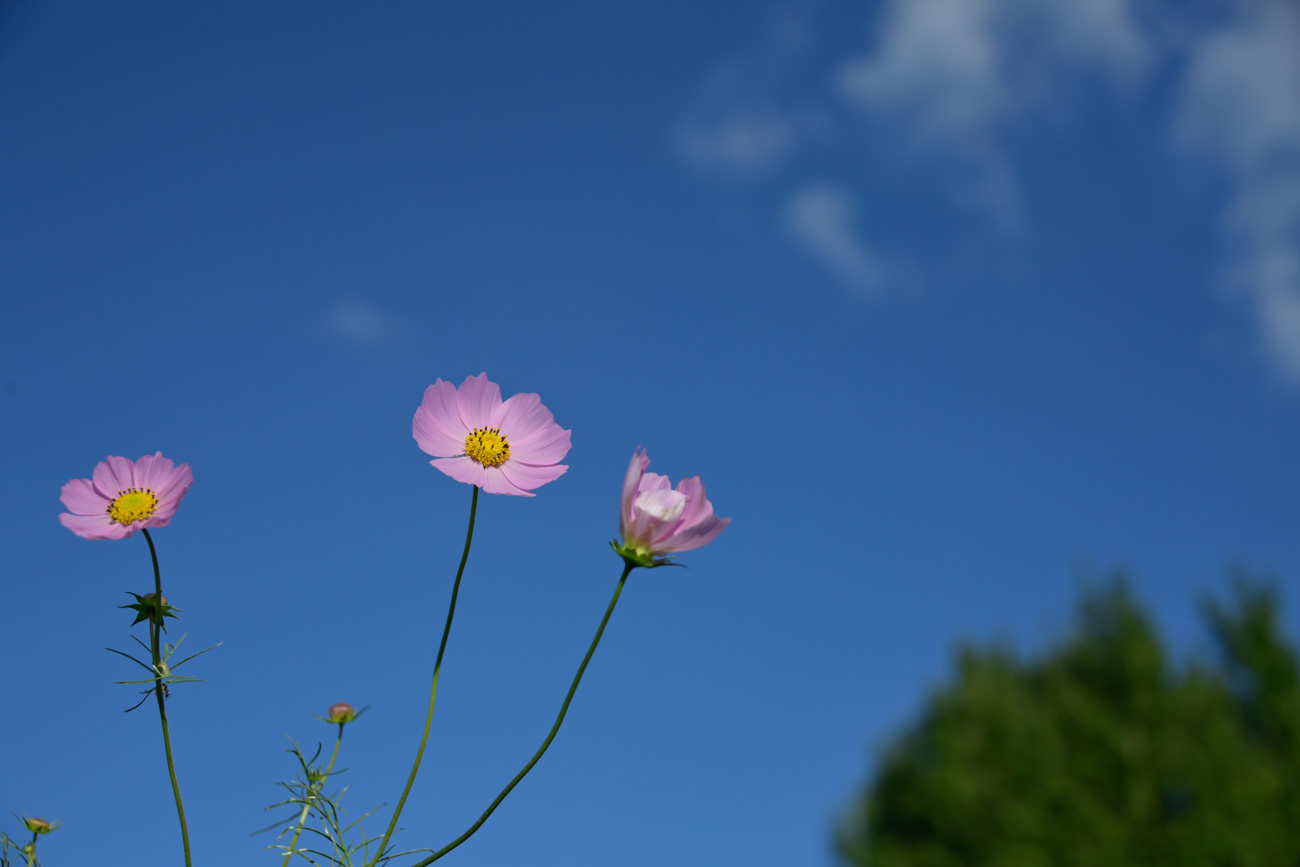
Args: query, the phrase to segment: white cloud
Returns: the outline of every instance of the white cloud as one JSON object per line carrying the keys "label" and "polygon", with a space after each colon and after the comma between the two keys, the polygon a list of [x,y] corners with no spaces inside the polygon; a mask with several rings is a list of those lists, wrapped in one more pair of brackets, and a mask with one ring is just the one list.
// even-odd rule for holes
{"label": "white cloud", "polygon": [[[1135,22],[1129,0],[1071,0],[1059,3],[1039,0],[887,0],[875,44],[857,58],[814,58],[808,4],[766,18],[751,49],[718,66],[691,98],[673,135],[678,153],[698,168],[762,178],[800,152],[822,144],[821,154],[895,147],[907,158],[941,161],[956,171],[933,172],[953,200],[988,217],[1002,230],[1013,233],[1025,219],[1014,159],[1004,141],[1008,130],[1057,107],[1055,87],[1065,69],[1084,66],[1126,86],[1140,79],[1153,52]],[[879,281],[875,258],[850,225],[851,196],[843,189],[820,186],[794,192],[785,212],[785,228],[802,245],[858,287]],[[817,59],[823,65],[819,74],[807,74]]]}
{"label": "white cloud", "polygon": [[1132,82],[1146,71],[1152,59],[1152,47],[1136,21],[1132,0],[1086,0],[1070,3],[1039,4],[1022,0],[1018,5],[1025,9],[1038,9],[1049,14],[1052,19],[1046,26],[1052,44],[1065,57],[1094,65],[1120,82]]}
{"label": "white cloud", "polygon": [[1176,143],[1221,167],[1230,185],[1230,203],[1223,225],[1229,248],[1229,283],[1253,302],[1265,349],[1285,377],[1300,383],[1300,8],[1277,0],[1239,6],[1237,21],[1208,32],[1192,44],[1184,86],[1174,129]]}
{"label": "white cloud", "polygon": [[676,142],[681,153],[697,166],[741,172],[758,172],[775,165],[792,149],[796,135],[795,127],[789,118],[770,110],[753,109],[748,111],[733,112],[710,121],[684,125],[677,131]]}
{"label": "white cloud", "polygon": [[359,346],[376,346],[396,341],[401,338],[403,330],[399,323],[368,302],[355,299],[346,299],[336,302],[327,312],[326,327],[331,334],[347,343]]}
{"label": "white cloud", "polygon": [[[1227,282],[1252,305],[1264,350],[1286,377],[1300,383],[1300,5],[1293,0],[1212,0],[1200,5],[1143,0],[884,0],[871,44],[856,56],[822,58],[834,72],[801,93],[790,84],[809,60],[807,27],[795,27],[787,40],[775,38],[781,28],[768,26],[758,50],[716,70],[697,94],[677,131],[676,144],[683,157],[697,166],[760,177],[802,152],[820,158],[857,150],[864,160],[884,147],[903,159],[939,168],[931,174],[946,194],[1011,233],[1024,223],[1027,208],[1017,170],[1018,148],[1045,123],[1071,119],[1079,86],[1100,80],[1129,95],[1146,85],[1157,59],[1174,78],[1172,141],[1226,178],[1228,198],[1223,217]],[[856,287],[871,289],[881,285],[879,259],[854,226],[854,198],[848,186],[818,183],[792,192],[783,215],[784,229],[795,242]],[[1158,85],[1146,90],[1147,109],[1164,110],[1168,91]]]}
{"label": "white cloud", "polygon": [[1010,93],[1002,81],[1000,51],[990,18],[990,0],[923,0],[894,4],[888,9],[878,51],[844,65],[839,78],[845,94],[866,110],[904,112],[923,138],[935,138],[970,132],[986,125],[1008,110]]}
{"label": "white cloud", "polygon": [[854,225],[856,209],[852,196],[842,188],[826,184],[810,184],[797,191],[788,202],[784,216],[785,228],[793,239],[846,282],[862,291],[872,291],[878,287],[881,274],[876,256],[860,239]]}
{"label": "white cloud", "polygon": [[776,166],[792,152],[801,138],[817,125],[814,112],[792,110],[781,102],[797,66],[809,48],[808,27],[799,9],[791,8],[767,15],[753,49],[717,67],[690,100],[674,132],[673,142],[680,154],[699,168],[745,174],[759,174]]}
{"label": "white cloud", "polygon": [[1192,47],[1177,133],[1181,142],[1223,159],[1231,170],[1239,174],[1254,172],[1275,158],[1296,160],[1295,146],[1300,140],[1300,21],[1300,10],[1279,0],[1243,7],[1244,16],[1232,25],[1206,34]]}
{"label": "white cloud", "polygon": [[877,48],[864,56],[842,64],[837,83],[845,99],[898,135],[901,143],[927,158],[939,157],[954,161],[967,175],[966,183],[954,191],[958,198],[972,200],[1006,229],[1016,228],[1022,208],[1017,179],[1002,139],[1007,128],[1052,107],[1053,84],[1067,67],[1082,64],[1131,87],[1149,62],[1150,48],[1133,20],[1128,0],[1075,0],[1047,3],[1030,0],[892,0],[885,12]]}

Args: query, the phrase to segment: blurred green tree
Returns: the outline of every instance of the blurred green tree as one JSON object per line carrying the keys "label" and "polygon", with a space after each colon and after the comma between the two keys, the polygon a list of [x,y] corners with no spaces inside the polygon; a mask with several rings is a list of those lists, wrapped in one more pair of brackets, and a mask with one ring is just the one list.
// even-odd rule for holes
{"label": "blurred green tree", "polygon": [[955,681],[935,692],[921,720],[881,756],[876,775],[842,821],[835,840],[842,864],[866,867],[1300,867],[1300,684],[1296,654],[1281,632],[1277,589],[1238,575],[1229,602],[1206,601],[1202,609],[1216,648],[1213,660],[1173,666],[1151,621],[1120,578],[1084,593],[1072,637],[1040,658],[1024,660],[1007,646],[960,648]]}

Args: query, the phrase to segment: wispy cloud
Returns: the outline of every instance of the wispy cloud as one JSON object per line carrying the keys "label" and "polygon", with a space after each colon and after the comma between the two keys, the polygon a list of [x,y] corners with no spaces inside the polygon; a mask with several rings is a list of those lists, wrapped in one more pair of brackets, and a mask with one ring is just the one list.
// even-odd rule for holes
{"label": "wispy cloud", "polygon": [[953,160],[968,178],[957,194],[983,208],[1004,229],[1013,230],[1021,223],[1023,207],[1012,158],[1001,141],[1007,129],[1051,107],[1050,86],[1066,69],[1079,66],[1097,70],[1121,83],[1131,84],[1148,64],[1150,51],[1128,8],[1128,0],[1073,0],[1067,3],[1036,3],[1029,0],[893,0],[886,8],[878,44],[865,54],[842,64],[838,78],[839,90],[853,106],[899,133],[900,142],[920,157]]}
{"label": "wispy cloud", "polygon": [[760,174],[774,167],[793,152],[801,138],[819,125],[817,113],[806,107],[792,108],[787,98],[794,73],[810,44],[808,24],[798,10],[792,8],[770,14],[762,20],[753,48],[719,64],[688,101],[673,133],[673,143],[680,154],[698,168],[750,175]]}
{"label": "wispy cloud", "polygon": [[1226,281],[1252,304],[1263,349],[1284,376],[1300,384],[1300,6],[1292,0],[1215,0],[1208,5],[1142,0],[884,0],[869,42],[858,53],[821,59],[820,84],[809,84],[810,46],[818,42],[805,17],[769,18],[755,49],[718,67],[691,102],[674,140],[682,156],[698,168],[726,171],[750,183],[787,184],[805,156],[815,160],[824,183],[789,187],[781,217],[784,230],[801,248],[852,285],[875,290],[884,286],[877,248],[855,222],[855,166],[837,175],[826,168],[833,157],[852,153],[865,160],[892,150],[891,158],[934,167],[936,189],[1010,235],[1029,222],[1032,207],[1018,171],[1033,132],[1071,117],[1080,83],[1101,81],[1123,96],[1142,96],[1142,109],[1171,117],[1171,142],[1197,162],[1170,163],[1170,172],[1206,166],[1226,179],[1228,200],[1222,214]]}
{"label": "wispy cloud", "polygon": [[[817,41],[806,4],[764,18],[751,47],[720,63],[689,100],[672,138],[678,152],[695,167],[751,180],[771,180],[776,169],[813,150],[864,154],[893,143],[905,159],[942,161],[957,171],[938,173],[950,179],[942,193],[990,218],[996,227],[1012,233],[1024,222],[1024,209],[1013,157],[1003,141],[1007,131],[1042,111],[1053,111],[1052,84],[1066,68],[1087,66],[1126,86],[1140,79],[1153,51],[1134,22],[1129,0],[1071,0],[1067,3],[1043,3],[1038,0],[888,0],[882,11],[876,41],[856,56],[812,59]],[[833,199],[824,188],[807,188],[790,194],[784,226],[805,248],[862,286],[869,256],[851,257],[842,209],[849,191],[841,186]]]}
{"label": "wispy cloud", "polygon": [[792,150],[796,137],[796,128],[791,119],[770,109],[754,108],[733,109],[707,122],[685,124],[676,131],[676,143],[680,152],[697,166],[745,173],[762,171],[773,166]]}
{"label": "wispy cloud", "polygon": [[851,194],[843,188],[828,184],[810,184],[796,191],[789,201],[784,214],[784,225],[790,237],[846,282],[860,290],[868,292],[876,290],[880,284],[881,270],[876,256],[860,238],[855,224],[856,204]]}
{"label": "wispy cloud", "polygon": [[1300,7],[1279,0],[1239,6],[1237,20],[1207,32],[1192,44],[1175,130],[1175,141],[1182,147],[1217,164],[1229,181],[1231,201],[1223,222],[1229,250],[1229,284],[1252,300],[1266,351],[1285,376],[1300,383]]}
{"label": "wispy cloud", "polygon": [[399,342],[405,333],[401,323],[369,302],[357,299],[344,299],[336,302],[327,311],[324,322],[326,330],[337,339],[354,346],[371,347]]}

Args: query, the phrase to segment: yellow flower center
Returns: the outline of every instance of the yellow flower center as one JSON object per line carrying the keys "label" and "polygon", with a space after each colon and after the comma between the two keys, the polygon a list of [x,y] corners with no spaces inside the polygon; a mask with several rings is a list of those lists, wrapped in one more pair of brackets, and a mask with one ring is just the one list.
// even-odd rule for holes
{"label": "yellow flower center", "polygon": [[506,438],[497,428],[480,427],[474,430],[467,435],[465,443],[465,454],[474,460],[487,467],[497,466],[510,458],[510,448]]}
{"label": "yellow flower center", "polygon": [[148,518],[156,510],[158,503],[158,498],[152,490],[132,488],[119,492],[119,496],[108,505],[108,513],[112,521],[125,525]]}

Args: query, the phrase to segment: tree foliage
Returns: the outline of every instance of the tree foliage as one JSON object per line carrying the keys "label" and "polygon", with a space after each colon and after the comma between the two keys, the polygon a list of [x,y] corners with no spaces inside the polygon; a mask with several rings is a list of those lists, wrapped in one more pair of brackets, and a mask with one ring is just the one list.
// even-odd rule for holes
{"label": "tree foliage", "polygon": [[1295,867],[1300,864],[1300,686],[1296,655],[1280,631],[1277,590],[1238,576],[1228,603],[1207,601],[1202,610],[1216,649],[1213,660],[1173,665],[1152,622],[1120,580],[1084,593],[1072,636],[1041,658],[1023,659],[1007,646],[959,649],[955,681],[936,692],[919,723],[907,730],[882,757],[874,780],[852,806],[836,837],[842,862],[857,867],[1163,867]]}

